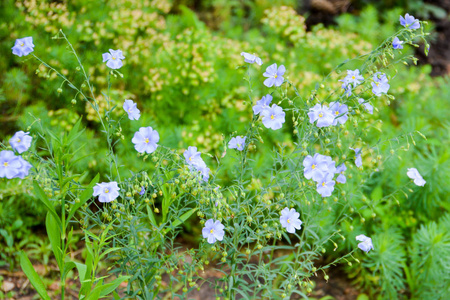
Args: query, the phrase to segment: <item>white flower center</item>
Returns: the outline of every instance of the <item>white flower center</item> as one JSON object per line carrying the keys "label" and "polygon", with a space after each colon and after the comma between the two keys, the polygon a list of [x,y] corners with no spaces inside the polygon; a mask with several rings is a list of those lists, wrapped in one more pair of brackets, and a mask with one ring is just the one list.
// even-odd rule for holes
{"label": "white flower center", "polygon": [[129,108],[128,111],[129,112],[131,113],[132,112],[132,108]]}
{"label": "white flower center", "polygon": [[310,167],[314,170],[316,167],[316,165],[314,164]]}
{"label": "white flower center", "polygon": [[23,41],[20,45],[22,48],[24,45]]}
{"label": "white flower center", "polygon": [[275,80],[278,76],[276,73],[274,76]]}
{"label": "white flower center", "polygon": [[269,117],[273,120],[275,118],[274,115],[272,115]]}
{"label": "white flower center", "polygon": [[18,143],[22,142],[21,141],[21,139],[19,138],[15,141]]}
{"label": "white flower center", "polygon": [[237,146],[238,148],[241,147],[241,144],[237,143]]}
{"label": "white flower center", "polygon": [[288,217],[287,222],[287,223],[291,223],[290,219]]}
{"label": "white flower center", "polygon": [[324,187],[326,183],[324,181],[322,184],[323,188]]}
{"label": "white flower center", "polygon": [[145,140],[146,145],[147,144],[149,143],[149,139],[147,137]]}
{"label": "white flower center", "polygon": [[189,161],[192,161],[192,157],[189,157]]}
{"label": "white flower center", "polygon": [[107,193],[105,194],[109,193],[109,189],[106,188],[104,191],[104,193]]}
{"label": "white flower center", "polygon": [[335,114],[337,117],[339,115],[339,111],[336,111]]}
{"label": "white flower center", "polygon": [[352,76],[353,81],[355,78],[355,76]]}
{"label": "white flower center", "polygon": [[114,56],[111,57],[113,58],[111,59],[116,60],[116,57]]}
{"label": "white flower center", "polygon": [[211,229],[210,232],[212,235],[214,233],[214,229]]}
{"label": "white flower center", "polygon": [[378,87],[379,86],[379,82],[375,82],[376,86]]}
{"label": "white flower center", "polygon": [[3,165],[4,167],[8,167],[9,163],[8,165],[8,162],[4,162]]}
{"label": "white flower center", "polygon": [[320,113],[319,116],[320,118],[323,117],[323,113]]}

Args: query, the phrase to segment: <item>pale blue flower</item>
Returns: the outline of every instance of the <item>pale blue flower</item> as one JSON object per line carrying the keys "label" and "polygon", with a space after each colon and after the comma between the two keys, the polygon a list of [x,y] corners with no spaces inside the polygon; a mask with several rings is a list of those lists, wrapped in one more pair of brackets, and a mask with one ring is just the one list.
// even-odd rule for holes
{"label": "pale blue flower", "polygon": [[330,197],[334,189],[335,183],[335,181],[333,181],[333,177],[334,173],[327,173],[323,175],[323,177],[318,180],[316,188],[317,188],[317,192],[323,197]]}
{"label": "pale blue flower", "polygon": [[135,133],[133,139],[132,137],[132,141],[135,145],[135,149],[140,153],[141,153],[145,152],[150,154],[151,153],[155,151],[158,146],[157,143],[158,143],[160,138],[158,133],[157,131],[152,129],[152,127],[141,127],[138,132]]}
{"label": "pale blue flower", "polygon": [[195,161],[199,160],[203,160],[201,158],[201,153],[197,151],[197,147],[191,146],[188,147],[188,148],[183,154],[185,158],[187,164],[192,165],[193,165]]}
{"label": "pale blue flower", "polygon": [[300,214],[293,208],[290,209],[286,207],[281,211],[280,222],[283,228],[286,228],[287,232],[291,233],[295,233],[295,229],[300,230],[303,222],[299,219]]}
{"label": "pale blue flower", "polygon": [[373,249],[374,249],[372,241],[372,239],[362,234],[357,236],[356,235],[356,240],[362,242],[358,244],[358,246],[359,248],[367,253],[368,252]]}
{"label": "pale blue flower", "polygon": [[33,37],[24,37],[26,38],[16,39],[15,44],[12,48],[12,53],[15,55],[20,56],[18,57],[26,56],[32,52],[34,51]]}
{"label": "pale blue flower", "polygon": [[207,239],[208,244],[212,244],[216,242],[216,240],[221,241],[222,241],[225,233],[224,230],[224,225],[218,220],[214,221],[213,219],[210,219],[205,222],[204,229],[203,227],[202,232],[203,238]]}
{"label": "pale blue flower", "polygon": [[141,194],[141,196],[145,194],[146,191],[144,187],[142,185],[141,190],[139,193],[140,196]]}
{"label": "pale blue flower", "polygon": [[276,87],[281,86],[284,80],[283,76],[286,70],[285,66],[281,64],[279,68],[277,68],[277,63],[275,63],[266,68],[266,72],[262,75],[265,77],[269,77],[264,81],[264,85],[268,87],[271,87],[275,85]]}
{"label": "pale blue flower", "polygon": [[130,120],[138,120],[140,117],[140,111],[137,107],[137,104],[135,103],[131,100],[125,100],[123,106],[123,108],[127,113]]}
{"label": "pale blue flower", "polygon": [[245,146],[246,137],[236,136],[238,137],[234,137],[229,141],[228,148],[232,149],[236,149],[240,151],[243,151]]}
{"label": "pale blue flower", "polygon": [[32,166],[29,162],[25,160],[20,156],[18,156],[19,161],[21,164],[21,166],[18,170],[18,174],[14,177],[23,179],[27,176],[29,175],[29,171],[32,167]]}
{"label": "pale blue flower", "polygon": [[409,178],[413,179],[415,184],[418,186],[424,186],[426,182],[420,174],[416,168],[408,168],[407,175]]}
{"label": "pale blue flower", "polygon": [[323,173],[327,171],[328,167],[328,163],[325,159],[324,161],[323,155],[316,153],[313,158],[311,155],[306,156],[304,160],[303,161],[304,171],[304,175],[306,179],[312,179],[316,181],[323,177]]}
{"label": "pale blue flower", "polygon": [[420,27],[420,23],[418,19],[415,19],[415,17],[406,13],[405,17],[400,16],[399,22],[400,20],[400,24],[406,28],[413,29],[413,30],[421,28]]}
{"label": "pale blue flower", "polygon": [[394,49],[403,49],[403,45],[401,45],[405,42],[404,41],[400,41],[398,37],[395,37],[392,42],[392,45]]}
{"label": "pale blue flower", "polygon": [[345,80],[341,80],[346,86],[352,84],[354,88],[359,85],[361,84],[361,83],[364,79],[364,77],[360,75],[360,73],[359,69],[355,69],[357,70],[347,70],[347,76],[343,79]]}
{"label": "pale blue flower", "polygon": [[263,116],[262,121],[264,125],[266,128],[270,128],[274,130],[280,129],[285,121],[285,113],[281,107],[275,104],[272,105],[272,106],[262,111],[261,114]]}
{"label": "pale blue flower", "polygon": [[373,82],[371,83],[372,87],[372,92],[377,96],[381,96],[382,93],[387,93],[390,87],[388,80],[385,74],[376,73],[373,77]]}
{"label": "pale blue flower", "polygon": [[17,151],[18,153],[22,153],[26,151],[30,148],[32,140],[32,136],[29,136],[29,132],[19,131],[14,134],[14,135],[9,141],[9,142],[13,149]]}
{"label": "pale blue flower", "polygon": [[210,174],[210,170],[205,163],[202,158],[195,160],[192,165],[196,170],[198,172],[201,174],[203,181],[207,182],[209,179]]}
{"label": "pale blue flower", "polygon": [[257,63],[258,65],[262,65],[262,60],[258,57],[256,55],[244,52],[241,52],[241,54],[244,58],[244,60],[245,62],[253,64],[253,63]]}
{"label": "pale blue flower", "polygon": [[267,96],[263,96],[261,100],[257,101],[257,103],[254,107],[253,105],[253,111],[255,115],[257,115],[261,113],[264,110],[268,108],[273,98],[270,94],[265,95]]}
{"label": "pale blue flower", "polygon": [[341,183],[346,183],[346,177],[344,173],[347,169],[345,165],[345,163],[343,163],[337,167],[336,170],[336,174],[339,174],[337,178],[336,177],[336,182]]}
{"label": "pale blue flower", "polygon": [[313,124],[317,120],[316,126],[319,127],[326,127],[332,125],[335,119],[335,117],[330,109],[325,105],[316,104],[314,107],[310,108],[308,115],[310,120],[310,123]]}
{"label": "pale blue flower", "polygon": [[363,105],[363,106],[365,109],[369,114],[373,114],[373,106],[368,102],[364,102],[366,101],[362,98],[359,98],[358,101],[359,104]]}
{"label": "pale blue flower", "polygon": [[338,124],[338,123],[343,124],[348,120],[348,109],[347,105],[343,104],[338,103],[340,102],[332,102],[329,105],[331,111],[334,116],[334,120],[332,124],[334,126]]}
{"label": "pale blue flower", "polygon": [[22,166],[22,163],[18,156],[15,155],[13,151],[5,150],[4,150],[0,152],[0,178],[4,178],[11,179],[16,178],[21,175],[20,174]]}
{"label": "pale blue flower", "polygon": [[354,151],[355,153],[355,164],[357,167],[361,167],[362,165],[361,149],[359,148],[355,148],[355,149],[350,147],[350,149]]}
{"label": "pale blue flower", "polygon": [[93,196],[99,196],[99,201],[102,202],[110,202],[114,200],[119,196],[119,192],[120,188],[118,186],[117,182],[112,181],[114,182],[107,182],[97,183],[93,188],[94,191]]}
{"label": "pale blue flower", "polygon": [[123,55],[121,50],[117,50],[109,49],[109,53],[104,53],[102,54],[103,62],[107,62],[106,64],[109,68],[114,69],[118,69],[122,67],[124,65],[123,64],[122,60],[126,58]]}

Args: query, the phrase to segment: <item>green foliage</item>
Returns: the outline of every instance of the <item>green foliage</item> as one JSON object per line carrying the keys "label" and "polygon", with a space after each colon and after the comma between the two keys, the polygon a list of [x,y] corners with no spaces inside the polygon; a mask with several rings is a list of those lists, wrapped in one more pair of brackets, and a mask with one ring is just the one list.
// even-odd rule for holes
{"label": "green foliage", "polygon": [[[27,158],[35,161],[36,174],[34,186],[30,181],[0,181],[0,258],[12,268],[21,248],[33,248],[37,261],[53,252],[64,279],[74,267],[85,282],[79,297],[99,297],[114,290],[120,280],[109,283],[93,280],[96,270],[88,268],[102,255],[100,249],[116,249],[104,256],[114,262],[113,274],[129,274],[127,295],[152,299],[161,291],[161,275],[167,272],[174,294],[183,286],[193,289],[202,279],[198,273],[212,260],[228,275],[221,281],[208,283],[224,290],[223,295],[249,295],[253,292],[266,292],[266,297],[276,297],[287,291],[306,296],[313,271],[313,262],[325,253],[326,262],[333,262],[356,247],[354,236],[363,232],[373,236],[375,249],[367,255],[354,255],[363,263],[349,267],[349,274],[374,297],[401,298],[411,294],[419,300],[449,290],[442,278],[448,278],[445,252],[449,245],[443,230],[448,224],[448,205],[450,164],[448,115],[450,92],[448,79],[431,79],[429,66],[411,67],[388,65],[392,98],[372,99],[375,109],[373,116],[367,114],[351,99],[357,122],[332,132],[310,129],[305,114],[309,106],[340,90],[338,80],[345,70],[363,67],[362,71],[370,71],[369,64],[383,67],[383,59],[389,59],[390,39],[374,52],[375,64],[364,55],[398,30],[398,16],[406,12],[398,9],[381,14],[373,6],[364,9],[359,16],[343,15],[338,18],[339,28],[326,28],[319,24],[306,33],[304,19],[290,5],[293,1],[214,1],[205,3],[198,14],[181,5],[173,6],[172,1],[109,1],[100,3],[80,0],[65,2],[6,1],[0,4],[1,56],[7,58],[0,61],[0,107],[4,113],[1,130],[5,143],[15,130],[30,130],[38,143]],[[274,62],[288,66],[288,88],[275,92],[276,102],[290,107],[283,130],[268,132],[254,122],[250,106],[265,93],[259,68],[235,68],[242,63],[241,51],[255,52],[266,62]],[[336,199],[318,199],[298,168],[305,154],[329,150],[340,160],[352,163],[348,148],[355,143],[365,146],[364,172],[350,167],[347,185],[336,187]],[[198,251],[181,251],[175,241],[178,234],[197,245],[201,233],[200,223],[211,217],[223,219],[231,238],[221,246],[210,247],[203,242]],[[208,154],[207,164],[213,167],[213,184],[205,188],[187,170],[179,155],[187,145],[198,145],[201,151]],[[165,148],[151,156],[136,156],[130,140],[140,123],[157,128]],[[91,198],[93,185],[99,181],[122,178],[123,200],[99,207]],[[277,222],[279,210],[285,206],[296,207],[305,223],[303,232],[295,238],[282,232]],[[87,253],[85,264],[66,260],[68,246],[75,239],[66,235],[78,221],[86,233]],[[11,58],[10,49],[15,38],[32,35],[37,46],[35,53],[41,60]],[[125,50],[125,67],[118,73],[109,73],[101,60],[101,54],[110,48]],[[134,99],[142,110],[141,123],[123,122],[120,109],[123,99]],[[225,147],[231,134],[254,134],[246,157]],[[29,236],[31,226],[46,224],[51,250]],[[406,177],[406,168],[417,167],[428,182],[423,188],[414,187]],[[414,63],[408,58],[413,52],[409,46],[401,53],[395,53],[396,62]],[[273,260],[273,269],[260,264],[267,259]],[[235,269],[226,269],[226,263],[243,269],[241,274]],[[136,195],[144,185],[147,193],[142,198]],[[258,281],[274,283],[272,287],[258,286]],[[67,33],[74,46],[59,31],[60,27]],[[254,285],[247,285],[242,274],[253,281]],[[298,274],[295,282],[285,274]],[[96,229],[105,235],[91,236]],[[243,75],[250,85],[242,86]],[[30,197],[33,185],[37,198]],[[283,246],[274,242],[281,239],[287,244]],[[190,1],[176,1],[181,4],[192,5]],[[251,257],[260,259],[257,263],[249,262]],[[371,91],[360,93],[367,99]]]}

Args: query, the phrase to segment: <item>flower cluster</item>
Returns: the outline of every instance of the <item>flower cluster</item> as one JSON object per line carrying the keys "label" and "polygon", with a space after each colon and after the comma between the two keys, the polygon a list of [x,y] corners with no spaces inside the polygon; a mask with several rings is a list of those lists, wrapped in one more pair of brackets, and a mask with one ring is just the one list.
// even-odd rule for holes
{"label": "flower cluster", "polygon": [[309,110],[308,116],[311,124],[314,124],[317,120],[316,126],[320,128],[323,127],[327,127],[332,125],[335,126],[339,123],[340,124],[344,124],[348,119],[348,106],[339,102],[331,102],[329,107],[326,105],[317,104]]}
{"label": "flower cluster", "polygon": [[[32,165],[20,156],[16,156],[13,151],[4,150],[0,152],[0,178],[5,178],[9,179],[18,178],[24,179],[28,175]],[[18,131],[13,136],[9,141],[12,148],[20,154],[21,154],[29,149],[31,145],[32,139],[28,132]]]}
{"label": "flower cluster", "polygon": [[[313,157],[309,155],[303,160],[304,172],[305,178],[314,180],[317,184],[316,188],[318,193],[323,197],[330,197],[334,189],[335,183],[333,178],[336,173],[342,173],[344,170],[340,169],[340,172],[337,171],[335,164],[331,157],[322,155],[317,152]],[[340,177],[340,181],[343,181],[342,177]]]}
{"label": "flower cluster", "polygon": [[201,152],[197,151],[197,147],[191,146],[189,146],[187,150],[183,153],[186,162],[192,171],[196,172],[200,172],[200,173],[204,182],[208,181],[209,177],[210,171],[206,164],[201,157]]}
{"label": "flower cluster", "polygon": [[359,69],[355,69],[357,70],[347,70],[347,76],[342,80],[338,80],[342,82],[342,86],[340,86],[344,89],[346,96],[351,96],[352,94],[352,89],[355,88],[363,82],[364,80],[363,76],[361,75]]}

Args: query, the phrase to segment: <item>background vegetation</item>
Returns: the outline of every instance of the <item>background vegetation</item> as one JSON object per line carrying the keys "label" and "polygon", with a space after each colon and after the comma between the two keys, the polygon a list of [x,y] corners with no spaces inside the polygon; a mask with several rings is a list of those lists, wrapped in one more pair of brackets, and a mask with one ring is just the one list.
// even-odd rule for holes
{"label": "background vegetation", "polygon": [[[108,85],[106,68],[100,56],[109,49],[122,49],[126,58],[124,67],[120,71],[125,77],[115,82],[112,99],[119,106],[124,99],[133,99],[141,109],[143,122],[157,128],[164,145],[185,150],[190,145],[199,145],[199,151],[218,157],[224,150],[224,137],[251,120],[247,92],[241,83],[245,70],[235,68],[242,63],[241,51],[257,53],[264,62],[275,61],[288,67],[288,79],[305,95],[315,88],[317,83],[337,65],[343,61],[368,52],[397,29],[399,15],[405,13],[405,7],[420,11],[420,6],[390,7],[389,0],[372,7],[362,0],[357,3],[358,13],[338,15],[335,19],[337,25],[328,27],[318,23],[307,30],[304,16],[297,13],[298,1],[281,0],[229,1],[208,1],[200,2],[157,0],[65,1],[5,0],[0,5],[0,100],[1,120],[0,135],[5,143],[17,130],[24,130],[39,121],[56,131],[70,130],[81,115],[87,130],[83,133],[89,142],[81,151],[85,154],[95,153],[96,160],[81,160],[77,167],[94,175],[107,169],[106,150],[98,140],[99,126],[90,107],[78,98],[73,101],[73,93],[35,61],[25,63],[10,53],[15,38],[33,36],[36,54],[63,70],[63,74],[81,82],[81,77],[68,55],[65,43],[53,38],[62,28],[89,69],[99,100]],[[450,213],[450,147],[449,134],[450,86],[448,77],[430,77],[431,68],[428,64],[413,68],[397,67],[390,93],[396,97],[390,104],[378,107],[373,116],[367,115],[368,124],[381,117],[383,123],[376,127],[390,139],[393,159],[385,165],[385,172],[377,173],[361,185],[363,202],[351,203],[357,212],[350,221],[340,225],[343,232],[362,231],[373,237],[375,249],[361,263],[347,266],[345,271],[362,293],[386,299],[404,298],[441,299],[450,292]],[[24,182],[0,180],[0,267],[11,271],[17,268],[19,249],[25,249],[30,257],[49,265],[51,249],[41,238],[46,215],[31,195],[31,186]],[[406,184],[405,169],[416,166],[427,181],[426,187],[397,195],[395,200],[384,201],[384,197]],[[140,170],[142,166],[130,143],[126,141],[115,146],[118,155],[127,156],[129,169],[134,172]],[[294,140],[292,123],[280,130],[266,133],[264,141],[290,139],[286,146],[291,147]],[[268,168],[264,153],[272,147],[267,143],[256,150],[255,183]],[[184,241],[196,243],[199,237],[188,223],[182,235]],[[347,243],[348,249],[327,249],[329,260],[355,246],[352,241]],[[395,137],[420,131],[400,147]],[[139,128],[132,124],[118,132],[129,136]],[[368,133],[368,145],[377,143],[376,137]],[[443,14],[440,10],[426,6],[431,14]],[[255,86],[254,94],[265,95],[260,86]],[[367,155],[363,158],[368,165],[374,157]],[[232,163],[221,167],[232,172]],[[399,151],[404,152],[401,159],[394,159]],[[405,47],[405,56],[414,51]]]}

